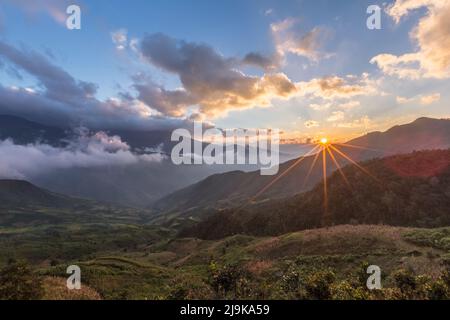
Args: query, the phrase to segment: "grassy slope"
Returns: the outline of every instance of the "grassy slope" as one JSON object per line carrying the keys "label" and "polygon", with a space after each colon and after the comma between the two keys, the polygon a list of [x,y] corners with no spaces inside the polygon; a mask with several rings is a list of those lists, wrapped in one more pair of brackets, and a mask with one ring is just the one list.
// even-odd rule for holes
{"label": "grassy slope", "polygon": [[[393,270],[401,268],[411,269],[418,274],[426,274],[435,278],[443,267],[445,261],[450,261],[450,228],[432,229],[418,229],[368,225],[352,226],[348,224],[335,227],[302,231],[275,237],[258,237],[238,235],[215,241],[190,238],[175,239],[169,238],[152,241],[145,241],[137,246],[119,250],[111,248],[91,254],[88,258],[70,261],[82,267],[82,280],[101,294],[105,299],[157,299],[169,297],[176,286],[181,285],[190,290],[189,298],[210,298],[214,296],[208,283],[209,267],[211,262],[224,266],[237,264],[248,270],[258,285],[264,284],[267,291],[265,298],[284,298],[280,293],[281,279],[293,268],[299,268],[305,271],[328,268],[334,269],[339,279],[355,278],[363,262],[379,265],[386,276],[386,286],[392,281],[389,277]],[[66,262],[54,267],[42,265],[40,271],[47,275],[65,277],[64,268]]]}

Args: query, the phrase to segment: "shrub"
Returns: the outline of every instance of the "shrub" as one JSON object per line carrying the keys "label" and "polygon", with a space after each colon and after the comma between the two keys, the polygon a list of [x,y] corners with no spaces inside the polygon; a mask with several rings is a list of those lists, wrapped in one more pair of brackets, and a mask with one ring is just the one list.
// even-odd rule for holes
{"label": "shrub", "polygon": [[210,282],[212,287],[218,296],[223,297],[227,297],[230,293],[235,298],[245,296],[247,292],[246,287],[248,284],[248,272],[244,269],[238,265],[227,265],[223,267],[219,268],[216,264],[212,263],[210,266]]}
{"label": "shrub", "polygon": [[5,300],[36,300],[41,298],[43,294],[42,284],[41,280],[31,269],[25,262],[13,262],[4,267],[0,272],[0,299]]}
{"label": "shrub", "polygon": [[335,278],[335,274],[330,270],[324,270],[318,271],[313,273],[306,277],[304,285],[309,298],[314,299],[324,300],[331,299],[332,297],[331,287],[334,282]]}

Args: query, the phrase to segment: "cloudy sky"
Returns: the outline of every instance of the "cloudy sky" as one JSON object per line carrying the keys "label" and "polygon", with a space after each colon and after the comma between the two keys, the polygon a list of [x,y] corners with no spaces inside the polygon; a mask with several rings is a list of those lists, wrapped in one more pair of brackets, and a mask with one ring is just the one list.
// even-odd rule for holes
{"label": "cloudy sky", "polygon": [[[202,120],[223,128],[281,128],[287,142],[326,135],[332,139],[344,140],[373,130],[379,130],[423,116],[450,117],[450,0],[345,1],[325,0],[269,1],[265,0],[195,1],[131,1],[0,0],[0,113],[19,115],[37,121],[65,126],[74,124],[101,129],[115,128],[168,129],[187,125],[194,120]],[[68,30],[65,25],[68,4],[78,4],[81,8],[81,30]],[[381,30],[370,30],[366,27],[367,7],[377,3],[381,8]]]}

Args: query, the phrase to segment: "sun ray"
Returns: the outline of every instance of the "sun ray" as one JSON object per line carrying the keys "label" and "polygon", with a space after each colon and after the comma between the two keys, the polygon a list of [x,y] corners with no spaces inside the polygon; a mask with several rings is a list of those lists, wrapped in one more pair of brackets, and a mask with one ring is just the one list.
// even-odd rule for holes
{"label": "sun ray", "polygon": [[381,182],[378,178],[373,175],[365,168],[360,165],[336,147],[332,145],[330,145],[331,148],[343,157],[359,168],[361,170],[376,181],[377,183],[381,184]]}
{"label": "sun ray", "polygon": [[381,152],[386,153],[393,154],[396,152],[385,150],[370,148],[368,148],[361,146],[354,145],[346,143],[335,143],[335,145],[338,145],[352,148],[357,149],[367,150],[370,151]]}
{"label": "sun ray", "polygon": [[269,188],[283,177],[296,166],[302,162],[305,158],[311,155],[315,151],[320,147],[317,145],[307,153],[298,159],[289,167],[283,172],[279,175],[277,176],[259,191],[256,195],[251,198],[251,201],[253,201],[257,198],[263,193],[269,189]]}
{"label": "sun ray", "polygon": [[330,149],[328,148],[327,147],[328,154],[329,152],[330,157],[336,166],[338,170],[338,171],[342,177],[346,184],[349,188],[350,190],[352,189],[350,184],[342,169],[342,168],[336,159],[334,155]]}
{"label": "sun ray", "polygon": [[327,163],[326,158],[326,154],[325,150],[327,149],[327,146],[323,146],[322,151],[322,162],[323,178],[323,182],[324,202],[324,218],[327,218],[328,214],[328,199],[327,180],[327,171],[326,167]]}
{"label": "sun ray", "polygon": [[304,189],[311,174],[313,169],[314,168],[317,161],[320,155],[320,152],[317,152],[315,156],[313,161],[310,167],[306,177],[305,176],[304,182],[302,186],[302,189]]}

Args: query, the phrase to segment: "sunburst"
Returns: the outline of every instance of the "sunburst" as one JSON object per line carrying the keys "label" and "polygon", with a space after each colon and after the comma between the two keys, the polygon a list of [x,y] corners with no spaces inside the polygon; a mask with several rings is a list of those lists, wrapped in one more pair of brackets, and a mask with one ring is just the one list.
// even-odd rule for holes
{"label": "sunburst", "polygon": [[351,185],[343,170],[341,165],[337,159],[337,155],[344,159],[346,161],[354,165],[364,173],[380,184],[380,180],[373,175],[365,168],[354,160],[340,148],[337,146],[343,146],[352,148],[369,150],[374,151],[381,151],[379,150],[349,144],[339,143],[332,143],[328,137],[321,137],[316,143],[312,144],[312,149],[304,155],[299,158],[286,169],[275,177],[260,190],[251,200],[252,203],[254,201],[270,188],[284,177],[303,161],[309,157],[314,157],[307,173],[303,181],[303,188],[305,187],[314,167],[320,158],[322,158],[322,169],[323,201],[324,219],[328,219],[328,188],[327,155],[328,155],[342,178],[349,189],[352,190]]}

